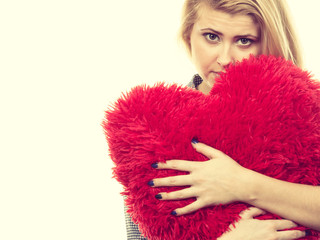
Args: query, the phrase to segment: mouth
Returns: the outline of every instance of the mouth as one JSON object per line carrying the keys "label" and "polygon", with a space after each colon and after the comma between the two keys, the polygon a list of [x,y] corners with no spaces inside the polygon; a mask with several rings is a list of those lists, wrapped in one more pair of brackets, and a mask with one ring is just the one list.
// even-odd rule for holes
{"label": "mouth", "polygon": [[221,71],[219,72],[212,71],[212,72],[215,77],[215,78],[219,76],[222,72]]}

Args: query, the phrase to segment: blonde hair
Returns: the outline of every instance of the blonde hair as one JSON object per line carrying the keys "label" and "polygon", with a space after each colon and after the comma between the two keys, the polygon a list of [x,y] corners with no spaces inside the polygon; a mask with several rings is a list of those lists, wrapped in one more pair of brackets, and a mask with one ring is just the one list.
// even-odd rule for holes
{"label": "blonde hair", "polygon": [[262,48],[262,53],[268,55],[280,56],[291,61],[298,66],[302,67],[303,63],[300,45],[293,26],[290,14],[289,13],[287,4],[285,0],[186,0],[184,4],[181,26],[179,36],[182,40],[187,48],[189,54],[191,53],[190,36],[194,24],[198,18],[198,13],[201,5],[204,4],[211,7],[216,10],[231,14],[243,14],[251,16],[255,22],[259,25]]}

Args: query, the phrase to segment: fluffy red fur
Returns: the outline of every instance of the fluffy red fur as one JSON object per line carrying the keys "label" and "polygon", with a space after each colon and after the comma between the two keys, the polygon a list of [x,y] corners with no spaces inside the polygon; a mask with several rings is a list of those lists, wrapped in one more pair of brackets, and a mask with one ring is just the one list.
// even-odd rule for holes
{"label": "fluffy red fur", "polygon": [[[124,95],[107,111],[103,124],[109,147],[111,159],[115,162],[114,175],[123,186],[129,213],[143,234],[149,239],[186,239],[190,240],[203,239],[215,239],[228,230],[228,226],[239,218],[238,214],[249,206],[242,203],[235,203],[205,208],[188,215],[176,217],[171,215],[171,211],[191,203],[194,199],[178,201],[160,201],[154,198],[157,193],[181,189],[177,187],[150,188],[147,184],[151,179],[186,173],[169,170],[156,170],[151,167],[152,163],[165,161],[171,159],[187,159],[195,161],[204,161],[208,159],[196,152],[191,145],[191,140],[196,137],[199,141],[221,150],[245,167],[272,177],[292,182],[319,186],[320,178],[320,90],[319,83],[311,79],[309,74],[283,59],[270,56],[261,56],[257,58],[252,57],[230,67],[219,78],[208,96],[189,88],[173,85],[158,84],[152,87],[144,86],[135,87],[128,93]],[[259,219],[279,218],[275,215],[266,214]],[[310,235],[303,239],[314,239]]]}

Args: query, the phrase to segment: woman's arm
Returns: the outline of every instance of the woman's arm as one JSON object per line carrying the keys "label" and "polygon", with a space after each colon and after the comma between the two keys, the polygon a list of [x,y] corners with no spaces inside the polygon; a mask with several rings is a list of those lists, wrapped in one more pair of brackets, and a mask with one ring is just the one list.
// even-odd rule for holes
{"label": "woman's arm", "polygon": [[125,204],[124,207],[125,219],[127,235],[127,240],[147,240],[147,238],[143,237],[139,230],[138,225],[135,224],[132,220],[130,216],[127,212],[127,208]]}
{"label": "woman's arm", "polygon": [[199,162],[179,160],[171,160],[164,163],[158,163],[157,169],[172,169],[191,172],[189,175],[183,175],[153,180],[154,187],[163,186],[190,186],[189,188],[169,193],[161,193],[162,200],[184,199],[196,196],[197,200],[189,205],[174,211],[177,215],[186,214],[197,210],[204,207],[219,204],[225,204],[236,201],[242,201],[296,222],[300,224],[316,230],[320,230],[320,187],[291,183],[274,179],[242,167],[232,159],[222,152],[201,143],[193,143],[194,148],[199,152],[207,156],[210,160],[203,162]]}
{"label": "woman's arm", "polygon": [[254,217],[258,216],[265,213],[264,211],[258,208],[253,207],[243,211],[240,215],[241,219],[237,222],[229,226],[230,230],[217,239],[218,240],[266,240],[270,239],[277,240],[284,239],[288,240],[301,238],[307,235],[306,232],[301,231],[297,230],[284,230],[289,229],[296,227],[296,224],[289,220],[262,220],[254,219]]}
{"label": "woman's arm", "polygon": [[[262,240],[271,239],[278,240],[282,239],[291,240],[300,238],[305,236],[307,234],[305,232],[297,230],[292,230],[282,231],[280,230],[288,229],[296,227],[296,224],[289,220],[263,220],[253,219],[255,217],[266,213],[263,210],[253,207],[243,211],[240,215],[241,219],[236,223],[229,226],[230,230],[222,235],[216,240]],[[129,215],[125,212],[126,216],[127,238],[129,240],[147,240],[147,238],[144,238],[139,231],[138,226],[133,223]]]}
{"label": "woman's arm", "polygon": [[252,171],[249,171],[243,179],[243,184],[247,183],[248,192],[252,194],[243,199],[243,201],[252,205],[256,206],[283,217],[283,218],[290,219],[304,226],[306,226],[316,230],[320,230],[320,186],[312,186],[300,184],[296,184],[278,180]]}

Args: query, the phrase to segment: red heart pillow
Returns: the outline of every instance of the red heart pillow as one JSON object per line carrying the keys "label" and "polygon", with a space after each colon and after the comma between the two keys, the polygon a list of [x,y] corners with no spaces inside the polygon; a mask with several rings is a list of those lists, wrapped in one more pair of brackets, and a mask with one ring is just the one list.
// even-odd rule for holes
{"label": "red heart pillow", "polygon": [[[177,187],[150,188],[147,184],[151,179],[184,173],[167,170],[156,170],[151,167],[152,163],[165,161],[171,159],[189,159],[195,161],[208,160],[196,152],[191,145],[192,138],[196,137],[199,141],[221,150],[245,167],[272,177],[292,182],[314,185],[319,185],[320,179],[320,84],[311,79],[308,73],[301,70],[288,61],[270,56],[261,56],[257,58],[252,57],[228,68],[217,80],[209,96],[189,88],[172,85],[158,84],[153,87],[139,86],[120,98],[107,112],[103,125],[107,138],[111,157],[115,164],[114,176],[124,187],[124,193],[127,197],[126,203],[133,221],[138,224],[141,231],[148,239],[215,239],[228,229],[229,224],[238,219],[238,214],[248,206],[242,203],[235,203],[202,209],[194,213],[178,217],[170,215],[171,211],[191,203],[194,199],[179,201],[158,201],[154,196],[160,192],[181,189]],[[276,218],[276,215],[268,214],[261,219]]]}

